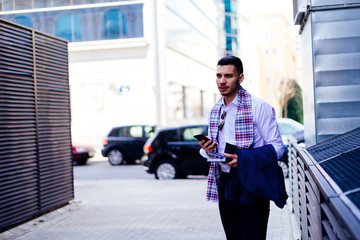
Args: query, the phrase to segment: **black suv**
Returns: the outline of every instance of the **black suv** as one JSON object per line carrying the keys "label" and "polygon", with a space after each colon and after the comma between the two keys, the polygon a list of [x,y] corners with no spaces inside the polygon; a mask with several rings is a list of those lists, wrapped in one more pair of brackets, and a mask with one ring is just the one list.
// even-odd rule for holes
{"label": "black suv", "polygon": [[108,159],[111,165],[119,165],[125,162],[128,163],[134,163],[136,160],[141,158],[144,153],[143,151],[143,147],[146,141],[155,131],[155,126],[143,125],[132,125],[128,126],[114,127],[107,136],[104,140],[104,144],[101,152],[104,157],[108,157]]}
{"label": "black suv", "polygon": [[155,174],[155,178],[160,179],[171,179],[185,177],[188,175],[208,175],[209,164],[206,159],[199,154],[200,146],[197,140],[192,136],[199,134],[207,134],[207,125],[192,125],[190,126],[186,126],[158,129],[153,136],[148,139],[144,146],[144,155],[141,160],[147,172]]}

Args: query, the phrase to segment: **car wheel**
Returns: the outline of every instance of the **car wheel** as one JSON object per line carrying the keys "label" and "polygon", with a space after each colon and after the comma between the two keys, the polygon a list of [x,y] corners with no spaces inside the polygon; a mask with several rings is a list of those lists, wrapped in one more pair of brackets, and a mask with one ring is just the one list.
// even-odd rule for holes
{"label": "car wheel", "polygon": [[155,178],[158,179],[163,180],[170,179],[174,179],[179,177],[179,172],[177,166],[171,161],[161,161],[157,166],[155,172]]}
{"label": "car wheel", "polygon": [[284,162],[282,161],[278,161],[278,164],[282,169],[284,177],[287,178],[289,174],[289,169],[288,165]]}
{"label": "car wheel", "polygon": [[111,150],[108,154],[108,160],[110,164],[115,166],[116,165],[120,165],[123,161],[123,155],[120,150],[116,149]]}

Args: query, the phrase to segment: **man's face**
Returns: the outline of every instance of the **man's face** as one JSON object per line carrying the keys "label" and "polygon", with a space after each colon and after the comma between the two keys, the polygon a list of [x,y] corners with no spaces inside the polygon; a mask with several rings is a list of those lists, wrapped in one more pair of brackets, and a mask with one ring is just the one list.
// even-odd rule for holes
{"label": "man's face", "polygon": [[217,68],[216,77],[216,81],[220,94],[225,97],[231,98],[235,98],[240,88],[240,85],[244,78],[244,74],[238,74],[236,69],[234,65],[218,65]]}

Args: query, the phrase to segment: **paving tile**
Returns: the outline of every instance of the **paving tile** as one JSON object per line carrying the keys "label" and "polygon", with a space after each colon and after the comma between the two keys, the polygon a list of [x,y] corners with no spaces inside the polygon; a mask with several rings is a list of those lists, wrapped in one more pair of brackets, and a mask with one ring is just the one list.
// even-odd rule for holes
{"label": "paving tile", "polygon": [[[162,181],[145,179],[141,180],[75,180],[75,199],[69,205],[36,219],[29,221],[25,227],[21,225],[7,232],[0,234],[1,240],[9,239],[26,240],[64,240],[96,240],[103,239],[110,240],[114,239],[129,240],[180,240],[184,239],[189,240],[220,240],[225,238],[220,219],[217,204],[205,201],[206,177],[198,179],[184,179],[169,181]],[[279,209],[272,203],[271,207],[267,239],[286,240],[296,240],[298,232],[295,220],[292,216],[290,205],[286,205],[283,209]]]}

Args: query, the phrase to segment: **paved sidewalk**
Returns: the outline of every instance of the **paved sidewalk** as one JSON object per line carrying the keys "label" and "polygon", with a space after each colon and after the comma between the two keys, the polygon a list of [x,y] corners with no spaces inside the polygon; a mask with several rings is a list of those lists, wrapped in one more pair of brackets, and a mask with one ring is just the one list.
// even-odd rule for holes
{"label": "paved sidewalk", "polygon": [[[175,240],[179,239],[194,240],[220,240],[225,239],[218,212],[217,204],[205,202],[206,178],[189,179],[168,181],[159,181],[154,179],[112,180],[75,180],[75,199],[71,204],[0,234],[0,239],[35,240],[83,240],[115,239],[126,240]],[[280,240],[300,239],[300,235],[295,218],[291,213],[289,203],[281,210],[272,203],[268,231],[267,239]]]}

